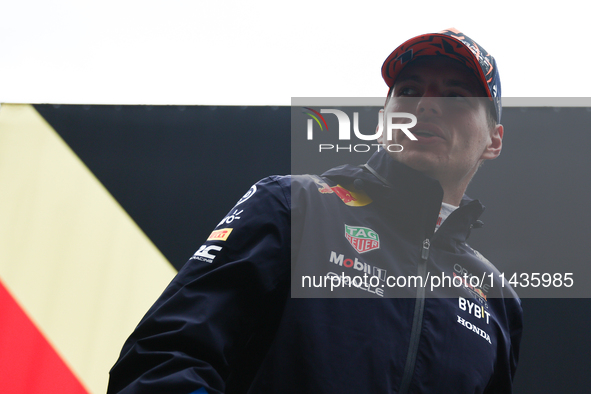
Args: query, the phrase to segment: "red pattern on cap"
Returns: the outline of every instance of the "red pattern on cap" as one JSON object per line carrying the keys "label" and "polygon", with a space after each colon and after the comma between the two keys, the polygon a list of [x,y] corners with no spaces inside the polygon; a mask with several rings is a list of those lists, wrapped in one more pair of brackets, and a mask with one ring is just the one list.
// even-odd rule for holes
{"label": "red pattern on cap", "polygon": [[406,41],[391,53],[382,66],[382,75],[387,85],[391,88],[402,69],[412,60],[422,56],[446,56],[460,62],[473,72],[478,79],[483,84],[488,97],[494,97],[491,93],[488,85],[494,74],[493,64],[487,58],[491,56],[480,46],[468,37],[454,28],[450,28],[438,33],[431,33],[418,36]]}

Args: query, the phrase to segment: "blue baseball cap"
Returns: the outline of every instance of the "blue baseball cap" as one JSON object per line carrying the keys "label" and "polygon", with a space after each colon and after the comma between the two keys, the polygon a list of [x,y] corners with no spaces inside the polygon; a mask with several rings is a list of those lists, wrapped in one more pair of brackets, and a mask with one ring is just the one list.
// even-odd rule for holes
{"label": "blue baseball cap", "polygon": [[446,56],[456,60],[465,65],[468,69],[472,70],[477,79],[482,83],[488,97],[492,99],[495,107],[497,122],[500,122],[502,109],[501,100],[501,85],[499,73],[494,57],[472,39],[454,28],[450,28],[440,32],[421,35],[410,39],[399,46],[391,53],[382,65],[382,75],[390,90],[399,74],[410,61],[422,56]]}

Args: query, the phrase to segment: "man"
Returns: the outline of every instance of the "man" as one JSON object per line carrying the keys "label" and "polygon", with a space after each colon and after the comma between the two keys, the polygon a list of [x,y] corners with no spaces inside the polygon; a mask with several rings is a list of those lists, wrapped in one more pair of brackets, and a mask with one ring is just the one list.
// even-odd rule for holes
{"label": "man", "polygon": [[[500,83],[494,59],[462,33],[452,29],[416,37],[397,47],[381,68],[390,90],[383,114],[406,112],[416,115],[415,140],[399,129],[381,140],[385,147],[393,143],[403,145],[403,152],[378,151],[364,166],[340,166],[318,176],[269,177],[255,184],[234,206],[148,312],[124,346],[120,358],[111,371],[109,393],[510,393],[516,366],[521,332],[521,308],[519,299],[488,261],[465,243],[472,228],[478,227],[482,204],[463,195],[467,185],[482,162],[499,156],[502,142]],[[365,280],[351,286],[355,276]]]}

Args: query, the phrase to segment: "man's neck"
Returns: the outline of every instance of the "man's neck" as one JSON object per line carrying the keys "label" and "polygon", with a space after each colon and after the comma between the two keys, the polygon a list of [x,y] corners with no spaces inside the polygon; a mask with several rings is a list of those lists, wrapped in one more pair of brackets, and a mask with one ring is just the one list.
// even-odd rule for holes
{"label": "man's neck", "polygon": [[445,187],[443,187],[444,191],[443,202],[454,206],[459,206],[463,197],[465,190],[461,191],[448,192]]}
{"label": "man's neck", "polygon": [[434,179],[438,180],[440,184],[444,191],[443,202],[456,206],[459,206],[468,186],[474,175],[477,169],[477,166],[474,170],[467,174],[462,178],[458,180],[457,178],[450,178],[448,177],[431,175]]}

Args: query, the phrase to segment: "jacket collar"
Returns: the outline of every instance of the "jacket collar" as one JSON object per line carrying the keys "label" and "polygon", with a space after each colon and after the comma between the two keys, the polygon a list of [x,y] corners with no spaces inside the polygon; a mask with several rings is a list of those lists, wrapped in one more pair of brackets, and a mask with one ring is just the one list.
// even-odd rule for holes
{"label": "jacket collar", "polygon": [[[443,199],[443,190],[438,181],[423,174],[393,159],[384,149],[373,155],[365,165],[359,166],[346,165],[334,168],[321,175],[344,185],[348,184],[364,190],[380,207],[384,214],[393,215],[398,222],[402,221],[409,231],[420,231],[422,237],[432,237]],[[484,206],[477,200],[473,200],[464,194],[460,207],[449,216],[437,233],[437,238],[446,238],[450,237],[464,242],[469,235],[472,227],[479,227],[478,219],[484,210]]]}

